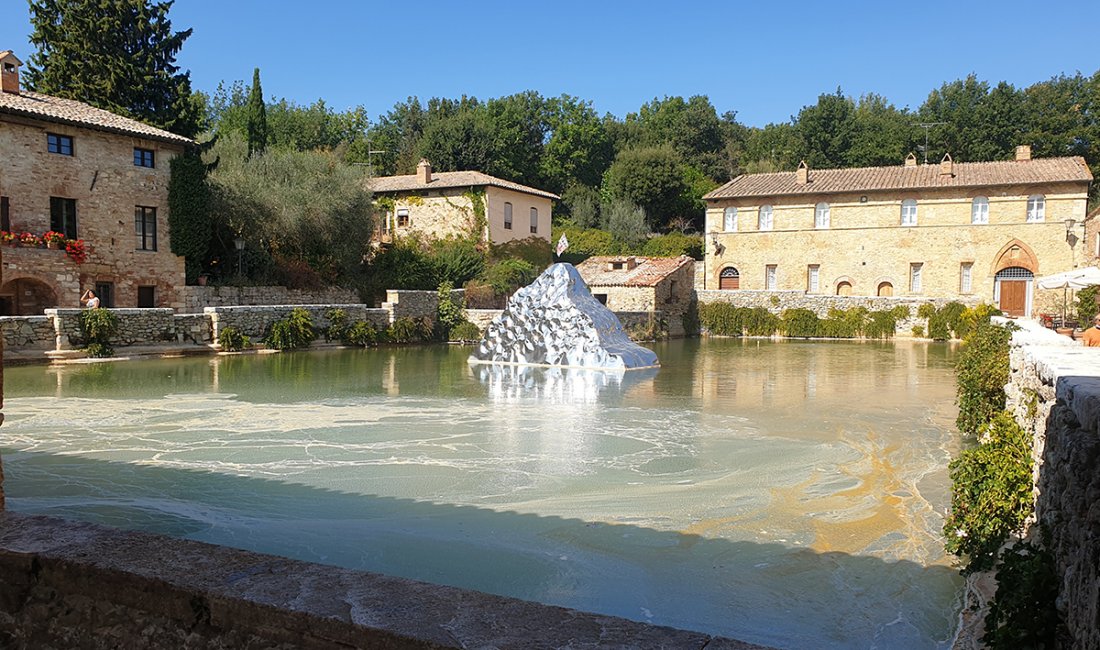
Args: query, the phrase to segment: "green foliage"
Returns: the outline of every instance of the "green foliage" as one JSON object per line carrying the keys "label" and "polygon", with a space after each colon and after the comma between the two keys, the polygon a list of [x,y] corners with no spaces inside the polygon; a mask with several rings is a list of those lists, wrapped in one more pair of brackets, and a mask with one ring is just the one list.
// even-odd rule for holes
{"label": "green foliage", "polygon": [[977,435],[983,426],[1005,407],[1004,387],[1009,381],[1009,343],[1011,336],[1011,329],[988,323],[976,325],[965,340],[963,348],[956,365],[957,399],[959,410],[955,426],[966,435]]}
{"label": "green foliage", "polygon": [[205,271],[209,255],[212,228],[210,187],[207,182],[207,170],[197,150],[189,149],[171,159],[168,192],[168,223],[171,234],[171,251],[185,258],[186,280],[190,283]]}
{"label": "green foliage", "polygon": [[607,229],[610,233],[613,241],[618,243],[622,248],[628,250],[640,247],[645,242],[648,231],[645,211],[627,200],[613,200],[610,204],[603,206],[602,213],[607,221]]}
{"label": "green foliage", "polygon": [[85,350],[90,357],[109,357],[113,355],[113,348],[111,344],[111,338],[118,332],[118,316],[106,308],[94,308],[80,311],[80,324],[81,336],[85,343]]}
{"label": "green foliage", "polygon": [[344,332],[342,342],[347,345],[353,345],[357,346],[368,347],[376,345],[380,342],[381,336],[374,326],[365,321],[359,320],[348,327]]}
{"label": "green foliage", "polygon": [[1060,581],[1056,572],[1053,555],[1043,546],[1049,546],[1049,534],[1044,534],[1043,545],[1020,542],[1005,550],[1001,555],[996,574],[997,590],[985,619],[985,633],[982,640],[993,650],[1015,650],[1021,648],[1055,648],[1061,629],[1061,622],[1056,604],[1060,591]]}
{"label": "green foliage", "polygon": [[250,88],[247,109],[246,133],[249,157],[255,153],[262,153],[266,148],[268,137],[268,130],[266,108],[260,82],[260,71],[258,67],[254,69],[253,83]]}
{"label": "green foliage", "polygon": [[507,259],[516,259],[524,261],[530,264],[535,268],[536,272],[541,272],[553,262],[553,249],[550,241],[540,237],[533,236],[527,238],[505,242],[491,247],[490,256],[493,261],[499,261]]}
{"label": "green foliage", "polygon": [[1030,435],[1019,426],[1008,412],[1000,412],[993,417],[983,432],[983,439],[977,447],[964,451],[948,465],[952,482],[951,510],[944,524],[945,548],[951,553],[967,557],[966,573],[993,568],[999,549],[1010,536],[1022,532],[1025,521],[1032,510],[1032,467]]}
{"label": "green foliage", "polygon": [[647,321],[640,323],[635,323],[624,330],[633,341],[653,341],[662,339],[668,337],[668,330],[667,323],[662,319],[657,319],[651,314]]}
{"label": "green foliage", "polygon": [[618,254],[620,245],[612,240],[611,234],[607,231],[593,228],[585,229],[569,226],[564,226],[553,229],[552,241],[557,242],[564,233],[570,244],[569,249],[560,257],[564,261],[577,263],[591,256]]}
{"label": "green foliage", "polygon": [[344,309],[336,308],[325,310],[324,315],[330,324],[324,331],[325,341],[342,341],[346,338],[348,326],[348,314]]}
{"label": "green foliage", "polygon": [[265,339],[265,343],[270,347],[280,350],[286,350],[307,347],[316,339],[316,334],[313,328],[312,318],[307,310],[300,308],[296,308],[284,319],[273,323]]}
{"label": "green foliage", "polygon": [[903,320],[909,318],[911,315],[911,308],[907,305],[898,305],[893,308],[890,311],[895,320]]}
{"label": "green foliage", "polygon": [[764,307],[757,307],[748,310],[743,319],[745,331],[750,336],[771,336],[775,333],[779,326],[779,318]]}
{"label": "green foliage", "polygon": [[463,196],[469,201],[473,215],[470,226],[469,238],[477,242],[482,238],[482,234],[487,224],[487,214],[485,202],[485,190],[481,188],[475,188],[471,187],[464,191]]}
{"label": "green foliage", "polygon": [[600,211],[600,196],[598,191],[586,185],[573,184],[562,193],[562,202],[573,222],[580,229],[596,228],[601,224]]}
{"label": "green foliage", "polygon": [[782,312],[781,317],[782,322],[780,329],[789,337],[802,337],[806,338],[818,336],[819,318],[813,311],[806,309],[788,309]]}
{"label": "green foliage", "polygon": [[[895,333],[897,325],[896,309],[887,311],[873,311],[868,314],[868,319],[864,324],[862,334],[865,338],[888,339],[893,337]],[[905,312],[908,313],[907,307]]]}
{"label": "green foliage", "polygon": [[387,332],[387,339],[395,343],[404,343],[423,342],[431,340],[433,336],[433,330],[431,320],[425,317],[418,318],[402,317],[395,320],[390,326]]}
{"label": "green foliage", "polygon": [[235,352],[250,347],[251,343],[249,337],[242,334],[239,330],[231,326],[220,329],[218,340],[218,344],[223,351]]}
{"label": "green foliage", "polygon": [[941,310],[936,310],[928,319],[928,336],[934,340],[941,341],[945,341],[951,338],[951,333],[946,314]]}
{"label": "green foliage", "polygon": [[704,330],[710,334],[721,336],[739,336],[743,335],[745,315],[749,311],[745,308],[738,308],[723,301],[700,305],[698,312],[701,325]]}
{"label": "green foliage", "polygon": [[446,338],[455,327],[465,321],[464,308],[464,301],[457,303],[453,300],[451,294],[453,287],[448,281],[438,285],[438,302],[436,322],[436,326],[441,338]]}
{"label": "green foliage", "polygon": [[510,295],[516,290],[531,283],[536,277],[536,271],[534,266],[525,261],[517,259],[505,259],[490,266],[486,271],[483,277],[484,281],[493,288],[494,292],[497,296],[503,296]]}
{"label": "green foliage", "polygon": [[485,267],[485,257],[476,247],[473,241],[466,239],[459,240],[453,239],[445,239],[432,243],[429,259],[437,283],[447,282],[452,286],[459,286],[476,277],[482,273]]}
{"label": "green foliage", "polygon": [[[610,202],[621,201],[641,208],[646,216],[648,229],[656,231],[676,217],[691,217],[689,187],[685,181],[682,158],[670,145],[626,149],[620,153],[605,174],[603,182],[603,193]],[[604,216],[610,224],[610,215]]]}
{"label": "green foliage", "polygon": [[936,311],[935,305],[931,303],[923,303],[918,307],[917,314],[918,317],[924,319],[928,319],[935,315]]}
{"label": "green foliage", "polygon": [[173,2],[151,2],[145,0],[31,0],[30,19],[33,31],[29,39],[38,50],[29,58],[24,80],[37,92],[80,101],[188,137],[194,137],[199,131],[200,107],[193,102],[189,73],[180,71],[174,60],[193,30],[173,32],[168,14]]}
{"label": "green foliage", "polygon": [[1100,286],[1091,286],[1077,291],[1076,296],[1076,309],[1078,322],[1081,327],[1087,327],[1091,324],[1093,319],[1100,310],[1100,306],[1098,306],[1097,299],[1100,294]]}
{"label": "green foliage", "polygon": [[912,328],[912,336],[916,338],[925,338],[925,330],[924,326],[920,325],[913,325]]}
{"label": "green foliage", "polygon": [[460,342],[477,342],[481,337],[481,333],[477,326],[471,322],[463,320],[449,330],[448,340]]}
{"label": "green foliage", "polygon": [[833,338],[858,338],[864,330],[869,319],[869,311],[863,307],[855,307],[847,310],[830,309],[826,318],[822,320],[820,330],[822,336]]}
{"label": "green foliage", "polygon": [[678,232],[669,232],[671,233],[650,237],[641,248],[641,254],[648,257],[671,257],[686,255],[697,260],[703,260],[703,239],[701,235],[695,234],[691,235]]}

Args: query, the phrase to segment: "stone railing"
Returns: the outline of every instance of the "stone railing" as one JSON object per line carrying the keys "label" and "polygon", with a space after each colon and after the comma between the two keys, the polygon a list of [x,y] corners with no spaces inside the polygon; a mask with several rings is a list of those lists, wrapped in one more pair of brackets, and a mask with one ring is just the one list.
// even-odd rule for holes
{"label": "stone railing", "polygon": [[279,286],[186,286],[178,289],[178,304],[172,305],[181,313],[201,313],[208,307],[278,305],[340,304],[359,303],[359,297],[354,290],[334,287],[315,290],[297,290]]}
{"label": "stone railing", "polygon": [[1033,435],[1035,514],[1037,521],[1050,530],[1057,574],[1061,580],[1058,606],[1072,638],[1073,648],[1100,648],[1100,600],[1097,596],[1100,591],[1100,535],[1100,460],[1100,348],[1085,348],[1070,339],[1029,321],[1019,321],[1020,330],[1013,333],[1010,352],[1010,381],[1006,387],[1007,405],[1019,423]]}
{"label": "stone railing", "polygon": [[3,347],[9,350],[52,350],[55,346],[55,331],[53,317],[44,316],[8,316],[0,317],[0,335],[2,335]]}

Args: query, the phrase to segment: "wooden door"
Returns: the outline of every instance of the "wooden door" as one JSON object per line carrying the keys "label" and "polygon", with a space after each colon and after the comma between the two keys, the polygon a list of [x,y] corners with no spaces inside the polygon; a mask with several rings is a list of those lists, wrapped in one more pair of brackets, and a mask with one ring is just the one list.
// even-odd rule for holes
{"label": "wooden door", "polygon": [[1000,285],[1000,296],[999,307],[1002,312],[1009,316],[1021,317],[1025,315],[1026,306],[1027,286],[1028,282],[1019,280],[1001,280]]}
{"label": "wooden door", "polygon": [[719,286],[719,290],[739,290],[739,272],[733,268],[726,268],[720,273]]}

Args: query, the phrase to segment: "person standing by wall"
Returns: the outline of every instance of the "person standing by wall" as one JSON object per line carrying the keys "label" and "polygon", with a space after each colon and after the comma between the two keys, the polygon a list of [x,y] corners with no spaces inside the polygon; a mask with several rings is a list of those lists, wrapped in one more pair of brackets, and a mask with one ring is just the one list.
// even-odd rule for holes
{"label": "person standing by wall", "polygon": [[1089,328],[1082,334],[1081,339],[1085,347],[1100,347],[1100,313],[1094,317],[1093,326]]}
{"label": "person standing by wall", "polygon": [[87,308],[92,309],[100,307],[100,301],[94,290],[90,289],[85,291],[80,300]]}

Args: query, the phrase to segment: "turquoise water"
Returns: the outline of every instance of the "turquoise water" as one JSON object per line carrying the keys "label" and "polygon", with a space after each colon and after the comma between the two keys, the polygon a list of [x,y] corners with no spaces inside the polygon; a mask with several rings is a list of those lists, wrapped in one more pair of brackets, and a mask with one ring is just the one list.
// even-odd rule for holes
{"label": "turquoise water", "polygon": [[943,553],[940,529],[948,498],[946,464],[961,443],[953,430],[953,350],[943,344],[713,340],[656,344],[663,368],[622,374],[467,366],[468,348],[346,350],[7,369],[5,423],[0,432],[10,509],[87,520],[423,580],[739,638],[785,648],[949,648],[960,609],[961,580]]}

